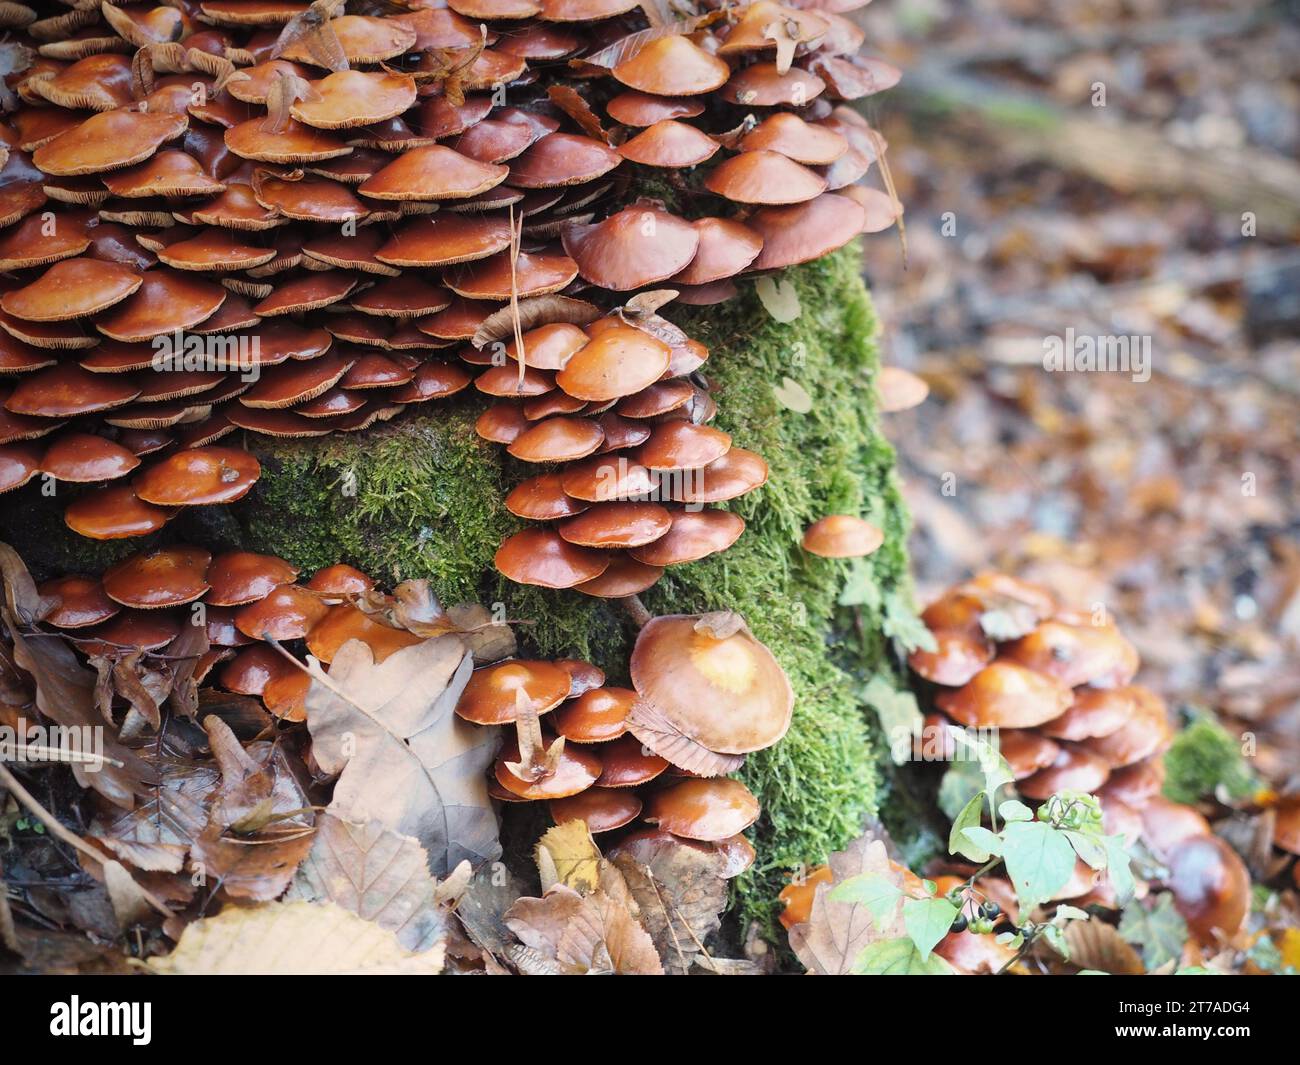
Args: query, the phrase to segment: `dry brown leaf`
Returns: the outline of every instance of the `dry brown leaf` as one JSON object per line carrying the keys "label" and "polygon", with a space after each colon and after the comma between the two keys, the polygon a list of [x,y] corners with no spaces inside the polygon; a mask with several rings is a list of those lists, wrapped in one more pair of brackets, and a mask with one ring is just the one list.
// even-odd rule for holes
{"label": "dry brown leaf", "polygon": [[98,815],[91,823],[90,836],[122,860],[142,870],[172,873],[180,872],[194,841],[202,832],[207,821],[210,796],[219,779],[215,766],[165,755],[148,759],[158,783],[133,810],[123,811],[113,808]]}
{"label": "dry brown leaf", "polygon": [[500,742],[499,730],[477,728],[456,716],[453,709],[472,671],[472,658],[458,637],[443,636],[398,651],[377,666],[368,647],[359,641],[347,641],[335,656],[328,675],[311,659],[312,683],[305,700],[315,759],[325,773],[340,773],[329,812],[354,824],[377,820],[395,832],[415,837],[428,853],[431,872],[444,877],[464,859],[476,865],[500,856],[497,817],[487,792],[485,775]]}
{"label": "dry brown leaf", "polygon": [[639,908],[641,922],[651,937],[668,974],[685,973],[704,952],[702,946],[720,924],[720,917],[727,901],[726,856],[718,851],[663,837],[647,837],[624,844],[613,861],[622,874]]}
{"label": "dry brown leaf", "polygon": [[901,915],[901,898],[898,915],[883,928],[878,928],[870,911],[861,904],[830,900],[829,895],[835,886],[852,877],[869,873],[884,875],[902,889],[902,874],[892,867],[883,841],[869,833],[854,841],[843,851],[831,855],[828,862],[832,873],[831,883],[817,886],[809,919],[791,929],[789,935],[790,945],[807,970],[822,975],[847,975],[864,948],[877,940],[900,938],[906,934]]}
{"label": "dry brown leaf", "polygon": [[349,823],[326,813],[321,820],[310,854],[299,868],[290,896],[313,901],[327,899],[395,934],[402,947],[417,953],[446,946],[449,915],[447,908],[439,904],[438,883],[428,870],[426,854],[416,839],[396,833],[375,821],[364,825]]}
{"label": "dry brown leaf", "polygon": [[1086,920],[1076,920],[1069,923],[1064,934],[1069,950],[1069,962],[1082,968],[1098,970],[1117,975],[1140,975],[1145,972],[1141,957],[1131,944],[1123,939],[1115,927],[1103,921],[1094,918]]}
{"label": "dry brown leaf", "polygon": [[217,916],[190,923],[171,954],[139,963],[154,973],[166,975],[249,975],[436,974],[442,969],[443,951],[439,948],[415,955],[401,947],[395,934],[331,902],[290,901],[265,903],[245,908],[229,907]]}

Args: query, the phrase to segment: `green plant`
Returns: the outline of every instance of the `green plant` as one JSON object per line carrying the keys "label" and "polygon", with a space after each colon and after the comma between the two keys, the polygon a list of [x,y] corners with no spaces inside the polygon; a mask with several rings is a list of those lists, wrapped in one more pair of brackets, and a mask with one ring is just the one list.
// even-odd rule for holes
{"label": "green plant", "polygon": [[[908,891],[899,879],[876,871],[849,878],[833,889],[830,899],[864,905],[881,932],[901,927],[905,934],[881,939],[865,948],[854,969],[860,973],[935,974],[950,971],[946,963],[932,951],[949,931],[996,935],[998,942],[1016,951],[1003,972],[1041,940],[1066,959],[1070,955],[1064,930],[1071,921],[1090,919],[1084,910],[1058,902],[1041,921],[1030,917],[1066,886],[1079,859],[1098,872],[1106,872],[1121,905],[1133,896],[1134,882],[1123,837],[1103,833],[1101,808],[1094,796],[1073,792],[1056,793],[1035,810],[1016,799],[999,800],[998,793],[1014,779],[1005,760],[993,747],[954,728],[949,730],[958,746],[977,762],[983,785],[967,802],[952,823],[948,850],[980,866],[963,882],[940,897],[933,882],[925,881],[926,896]],[[998,904],[983,897],[976,882],[1000,869],[1008,876],[1015,890],[1022,921],[1018,927],[1003,915]]]}

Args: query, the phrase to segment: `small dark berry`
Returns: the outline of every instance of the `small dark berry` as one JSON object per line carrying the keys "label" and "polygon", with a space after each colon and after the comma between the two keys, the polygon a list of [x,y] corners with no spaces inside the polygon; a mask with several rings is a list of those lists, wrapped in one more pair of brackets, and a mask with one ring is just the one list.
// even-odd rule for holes
{"label": "small dark berry", "polygon": [[959,933],[965,930],[968,924],[967,918],[963,915],[959,915],[952,923],[950,927],[950,931]]}
{"label": "small dark berry", "polygon": [[996,918],[1001,912],[1000,906],[995,902],[990,900],[985,902],[981,907],[981,911],[984,916],[991,919]]}

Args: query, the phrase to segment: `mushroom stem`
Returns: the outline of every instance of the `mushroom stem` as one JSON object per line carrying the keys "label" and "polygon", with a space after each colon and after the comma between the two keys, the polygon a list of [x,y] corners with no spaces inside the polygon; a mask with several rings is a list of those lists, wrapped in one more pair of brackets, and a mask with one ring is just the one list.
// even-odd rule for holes
{"label": "mushroom stem", "polygon": [[636,594],[619,599],[631,619],[638,629],[642,628],[654,618]]}

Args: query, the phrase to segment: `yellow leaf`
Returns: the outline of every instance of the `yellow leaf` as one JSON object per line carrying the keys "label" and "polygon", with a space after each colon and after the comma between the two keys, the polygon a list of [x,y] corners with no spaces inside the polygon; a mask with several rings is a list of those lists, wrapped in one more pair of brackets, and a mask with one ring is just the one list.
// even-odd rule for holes
{"label": "yellow leaf", "polygon": [[540,839],[535,850],[535,858],[538,866],[544,892],[557,882],[583,895],[588,894],[598,884],[601,855],[584,821],[574,820],[551,828]]}
{"label": "yellow leaf", "polygon": [[400,946],[395,934],[331,902],[269,902],[246,908],[231,907],[216,916],[189,924],[171,954],[141,963],[154,973],[166,975],[230,975],[437,974],[442,968],[444,953],[442,946],[415,955]]}

